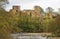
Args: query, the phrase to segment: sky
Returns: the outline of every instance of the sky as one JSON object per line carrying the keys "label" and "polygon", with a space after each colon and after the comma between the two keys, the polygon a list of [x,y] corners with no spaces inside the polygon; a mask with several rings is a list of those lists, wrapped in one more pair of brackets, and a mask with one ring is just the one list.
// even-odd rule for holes
{"label": "sky", "polygon": [[4,8],[8,11],[11,9],[12,9],[13,4],[14,5],[17,5],[21,7],[21,10],[26,9],[34,9],[34,6],[37,5],[41,7],[42,7],[45,11],[47,7],[51,7],[56,11],[58,11],[58,8],[60,8],[60,0],[9,0],[9,4]]}

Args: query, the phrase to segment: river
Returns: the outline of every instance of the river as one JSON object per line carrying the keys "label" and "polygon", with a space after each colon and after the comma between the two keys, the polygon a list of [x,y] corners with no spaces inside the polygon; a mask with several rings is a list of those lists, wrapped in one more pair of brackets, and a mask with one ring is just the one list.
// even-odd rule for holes
{"label": "river", "polygon": [[14,39],[60,39],[60,37],[50,37],[42,36],[45,34],[37,33],[20,33],[16,34],[12,34],[13,38]]}

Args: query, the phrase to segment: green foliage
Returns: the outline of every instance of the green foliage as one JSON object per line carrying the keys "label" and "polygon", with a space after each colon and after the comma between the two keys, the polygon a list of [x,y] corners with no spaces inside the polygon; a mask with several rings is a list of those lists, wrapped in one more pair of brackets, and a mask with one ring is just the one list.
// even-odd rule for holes
{"label": "green foliage", "polygon": [[8,39],[10,36],[10,27],[7,21],[7,13],[4,9],[0,8],[0,39]]}
{"label": "green foliage", "polygon": [[[20,32],[42,32],[43,31],[41,23],[38,19],[35,19],[35,18],[30,18],[30,16],[27,17],[26,15],[25,17],[22,17],[22,19],[19,20],[18,22],[18,27],[21,28],[23,31]],[[20,17],[21,18],[21,17]]]}

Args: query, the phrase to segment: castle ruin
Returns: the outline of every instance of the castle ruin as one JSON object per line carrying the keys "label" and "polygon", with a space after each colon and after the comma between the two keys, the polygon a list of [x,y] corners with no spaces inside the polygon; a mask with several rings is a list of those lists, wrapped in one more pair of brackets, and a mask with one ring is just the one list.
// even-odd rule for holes
{"label": "castle ruin", "polygon": [[41,7],[39,6],[34,6],[34,10],[21,10],[21,7],[19,6],[13,6],[13,7],[9,12],[10,15],[14,17],[15,16],[23,16],[21,15],[31,16],[31,18],[39,18],[48,19],[52,19],[53,17],[52,13],[45,13]]}

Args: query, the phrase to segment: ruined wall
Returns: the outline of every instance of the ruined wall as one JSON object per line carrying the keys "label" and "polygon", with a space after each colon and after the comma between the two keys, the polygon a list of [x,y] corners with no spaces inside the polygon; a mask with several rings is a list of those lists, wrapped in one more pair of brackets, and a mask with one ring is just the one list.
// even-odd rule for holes
{"label": "ruined wall", "polygon": [[[21,16],[25,15],[26,16],[30,16],[36,18],[41,18],[42,16],[42,12],[44,15],[44,13],[43,9],[39,6],[35,6],[34,9],[35,10],[22,10],[21,12],[20,7],[21,6],[12,6],[14,7],[10,10],[9,14],[13,16],[17,16],[20,15]],[[52,14],[50,13],[46,13],[43,17],[47,19],[48,19],[52,18]]]}

